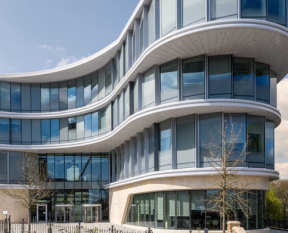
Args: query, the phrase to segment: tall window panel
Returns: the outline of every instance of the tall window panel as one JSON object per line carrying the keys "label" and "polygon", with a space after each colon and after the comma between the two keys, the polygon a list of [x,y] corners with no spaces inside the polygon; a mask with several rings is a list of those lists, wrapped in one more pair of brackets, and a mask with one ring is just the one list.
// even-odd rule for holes
{"label": "tall window panel", "polygon": [[59,83],[59,100],[60,110],[67,110],[68,108],[68,90],[67,81],[64,81]]}
{"label": "tall window panel", "polygon": [[20,83],[11,83],[11,111],[18,112],[20,112],[21,108],[21,88]]}
{"label": "tall window panel", "polygon": [[139,92],[138,88],[139,82],[139,78],[136,78],[135,83],[134,81],[133,94],[133,102],[134,106],[133,107],[134,113],[138,112],[139,108],[138,104],[139,98]]}
{"label": "tall window panel", "polygon": [[112,63],[111,61],[106,65],[105,70],[105,94],[106,96],[111,93],[112,89]]}
{"label": "tall window panel", "polygon": [[124,118],[124,91],[122,91],[118,99],[119,109],[119,124],[121,124],[123,122]]}
{"label": "tall window panel", "polygon": [[171,32],[175,30],[176,30],[176,0],[161,0],[160,10],[161,24],[161,35],[162,37]]}
{"label": "tall window panel", "polygon": [[50,136],[51,131],[50,126],[50,120],[41,120],[41,138],[42,144],[50,144],[50,140],[51,134]]}
{"label": "tall window panel", "polygon": [[115,129],[118,125],[118,98],[114,98],[116,99],[112,102],[112,106],[113,120],[113,129]]}
{"label": "tall window panel", "polygon": [[124,110],[125,115],[125,119],[127,119],[129,117],[130,113],[130,87],[128,84],[128,86],[124,91],[124,104],[125,112]]}
{"label": "tall window panel", "polygon": [[209,57],[209,65],[208,70],[209,74],[208,79],[209,98],[231,98],[232,91],[231,74],[231,56],[229,55],[225,55],[223,56],[215,56]]}
{"label": "tall window panel", "polygon": [[270,102],[270,69],[269,65],[257,62],[256,63],[256,101],[257,101],[269,104]]}
{"label": "tall window panel", "polygon": [[164,224],[164,192],[158,192],[156,193],[155,194],[155,226],[156,228],[160,228],[163,229],[165,225]]}
{"label": "tall window panel", "polygon": [[176,199],[176,192],[174,191],[172,192],[168,192],[164,193],[166,194],[165,206],[164,208],[166,213],[165,220],[165,229],[175,229],[175,218],[176,214],[175,211],[176,203],[175,205]]}
{"label": "tall window panel", "polygon": [[183,27],[184,27],[195,24],[205,22],[205,0],[192,0],[194,1],[188,0],[183,0]]}
{"label": "tall window panel", "polygon": [[97,71],[91,74],[91,96],[92,102],[94,102],[98,101],[98,73]]}
{"label": "tall window panel", "polygon": [[99,131],[99,125],[98,120],[99,122],[98,116],[98,112],[94,112],[93,114],[92,112],[92,138],[98,137]]}
{"label": "tall window panel", "polygon": [[159,126],[159,164],[159,171],[171,169],[172,167],[172,157],[171,138],[171,120],[169,119],[165,121],[160,123]]}
{"label": "tall window panel", "polygon": [[149,172],[151,172],[155,171],[154,164],[155,157],[154,154],[154,137],[155,139],[154,134],[154,126],[153,124],[150,128],[149,126],[149,156],[148,154],[149,158]]}
{"label": "tall window panel", "polygon": [[143,109],[154,106],[155,104],[155,76],[154,67],[152,67],[144,73],[143,77],[142,90],[142,97],[143,105],[142,103]]}
{"label": "tall window panel", "polygon": [[91,139],[92,135],[92,121],[91,114],[88,114],[84,116],[84,124],[85,138],[86,140]]}
{"label": "tall window panel", "polygon": [[265,130],[265,145],[266,163],[266,168],[274,170],[274,163],[275,159],[274,152],[275,154],[274,143],[274,133],[275,123],[271,121],[267,120],[266,119]]}
{"label": "tall window panel", "polygon": [[246,130],[246,114],[239,113],[239,114],[235,113],[237,114],[225,114],[224,117],[224,123],[225,139],[226,143],[225,148],[226,153],[229,157],[230,154],[230,159],[231,161],[235,161],[239,159],[240,163],[236,166],[246,166],[246,149],[247,151],[246,144],[247,135]]}
{"label": "tall window panel", "polygon": [[24,120],[23,118],[22,123],[22,145],[31,145],[32,143],[32,127],[31,123],[32,124],[31,120]]}
{"label": "tall window panel", "polygon": [[81,116],[77,116],[77,124],[76,128],[77,134],[77,141],[83,141],[85,139],[84,130],[84,117],[83,115]]}
{"label": "tall window panel", "polygon": [[[156,2],[152,1],[149,8],[148,15],[148,46],[152,44],[155,40],[155,3]],[[135,49],[135,46],[134,47]]]}
{"label": "tall window panel", "polygon": [[248,0],[242,0],[241,3],[241,18],[251,18],[263,20],[266,20],[266,0],[252,0],[254,1]]}
{"label": "tall window panel", "polygon": [[99,136],[103,135],[104,133],[105,135],[106,129],[106,120],[105,113],[105,109],[101,109],[100,111],[99,109]]}
{"label": "tall window panel", "polygon": [[84,78],[84,105],[87,105],[91,103],[91,77],[90,75],[86,75]]}
{"label": "tall window panel", "polygon": [[69,142],[68,135],[68,119],[66,118],[60,118],[60,143],[67,143]]}
{"label": "tall window panel", "polygon": [[139,31],[140,37],[140,44],[139,42],[140,46],[140,55],[143,53],[144,49],[144,24],[143,15],[142,18],[140,22],[139,29],[140,33]]}
{"label": "tall window panel", "polygon": [[76,108],[76,84],[75,79],[71,80],[68,80],[68,109],[71,109]]}
{"label": "tall window panel", "polygon": [[145,174],[145,166],[146,168],[145,163],[145,139],[144,130],[141,134],[141,174]]}
{"label": "tall window panel", "polygon": [[1,144],[9,144],[10,142],[10,128],[9,119],[7,119],[1,118],[0,121],[0,140]]}
{"label": "tall window panel", "polygon": [[60,137],[60,128],[59,130],[60,124],[59,119],[51,119],[51,144],[55,144],[59,143]]}
{"label": "tall window panel", "polygon": [[195,143],[195,116],[193,115],[188,115],[190,116],[180,117],[182,118],[177,118],[176,133],[177,158],[177,169],[195,167],[195,156],[196,152]]}
{"label": "tall window panel", "polygon": [[105,67],[104,67],[100,69],[98,73],[98,98],[99,100],[105,97]]}
{"label": "tall window panel", "polygon": [[77,118],[75,117],[71,117],[69,118],[68,119],[68,134],[69,142],[76,142],[77,137],[77,133],[76,129],[77,125]]}
{"label": "tall window panel", "polygon": [[17,183],[23,181],[22,173],[21,172],[20,173],[18,168],[23,166],[23,153],[21,152],[10,151],[9,158],[9,179],[11,184],[19,184]]}
{"label": "tall window panel", "polygon": [[40,112],[41,108],[41,91],[40,84],[35,83],[31,83],[31,106],[32,112]]}
{"label": "tall window panel", "polygon": [[118,82],[118,62],[117,58],[114,58],[112,61],[113,77],[113,84],[114,88],[117,86]]}
{"label": "tall window panel", "polygon": [[2,82],[1,83],[0,91],[1,99],[0,97],[1,101],[1,110],[4,111],[10,111],[10,83]]}
{"label": "tall window panel", "polygon": [[58,84],[60,83],[55,82],[57,83],[51,83],[50,86],[50,99],[51,107],[51,111],[59,111],[59,91]]}
{"label": "tall window panel", "polygon": [[221,131],[221,124],[222,120],[221,113],[214,113],[210,114],[203,114],[199,116],[199,134],[200,156],[200,167],[207,167],[211,166],[208,159],[207,158],[209,146],[208,144],[212,141],[214,142],[212,143],[218,146],[212,148],[213,153],[217,154],[222,153],[222,151],[218,149],[220,148],[222,143],[221,140],[221,136],[219,132],[220,129]]}
{"label": "tall window panel", "polygon": [[17,119],[11,119],[11,143],[14,144],[21,145],[22,140],[21,139],[22,137],[21,130],[22,129],[21,122],[22,124],[21,120]]}
{"label": "tall window panel", "polygon": [[267,0],[267,20],[273,22],[287,26],[286,25],[286,1],[284,0]]}
{"label": "tall window panel", "polygon": [[84,104],[84,88],[83,77],[81,77],[76,79],[76,107],[78,108],[83,106]]}
{"label": "tall window panel", "polygon": [[195,99],[204,99],[205,97],[205,81],[204,83],[205,78],[204,74],[205,66],[205,56],[197,56],[199,57],[195,57],[183,60],[183,70],[182,68],[183,75],[183,98],[184,100]]}
{"label": "tall window panel", "polygon": [[110,103],[106,106],[105,113],[105,133],[110,132],[112,127],[112,110],[111,103]]}
{"label": "tall window panel", "polygon": [[82,157],[82,184],[83,188],[91,188],[92,174],[92,160],[90,154],[83,154]]}
{"label": "tall window panel", "polygon": [[65,176],[64,161],[64,155],[62,154],[55,154],[55,180],[56,182],[63,181],[65,180]]}
{"label": "tall window panel", "polygon": [[277,74],[275,72],[271,71],[270,86],[270,104],[275,107],[277,108]]}
{"label": "tall window panel", "polygon": [[42,83],[41,86],[41,112],[46,112],[50,111],[50,92],[49,83]]}
{"label": "tall window panel", "polygon": [[178,99],[178,60],[174,60],[174,61],[169,62],[161,66],[161,72],[160,70],[161,76],[160,84],[161,92],[161,104],[172,102],[176,102]]}
{"label": "tall window panel", "polygon": [[119,53],[119,69],[118,73],[119,71],[119,75],[120,81],[124,76],[125,75],[124,70],[125,61],[124,58],[124,50],[123,46],[124,48],[123,44]]}
{"label": "tall window panel", "polygon": [[0,183],[3,184],[7,183],[7,151],[0,151]]}
{"label": "tall window panel", "polygon": [[21,86],[21,108],[22,112],[30,112],[31,110],[31,99],[30,86],[29,82],[28,84],[26,83],[22,83]]}
{"label": "tall window panel", "polygon": [[108,154],[106,153],[102,153],[101,156],[101,176],[103,184],[107,183],[109,179],[109,165]]}
{"label": "tall window panel", "polygon": [[41,120],[32,120],[32,143],[33,145],[37,145],[41,144],[42,135],[41,134]]}
{"label": "tall window panel", "polygon": [[265,136],[264,132],[265,128],[265,118],[260,116],[256,116],[248,115],[247,124],[248,141],[249,139],[248,152],[247,158],[248,166],[251,167],[264,168],[265,166]]}
{"label": "tall window panel", "polygon": [[212,20],[233,19],[238,17],[238,0],[210,0],[210,4],[211,20]]}
{"label": "tall window panel", "polygon": [[254,59],[250,58],[234,58],[233,61],[233,78],[234,82],[233,86],[234,90],[234,98],[237,99],[255,100],[255,96],[254,65]]}
{"label": "tall window panel", "polygon": [[189,191],[178,191],[177,194],[177,213],[176,211],[177,217],[177,229],[180,230],[188,230],[189,228],[189,224],[186,223],[189,223],[189,208],[190,196]]}

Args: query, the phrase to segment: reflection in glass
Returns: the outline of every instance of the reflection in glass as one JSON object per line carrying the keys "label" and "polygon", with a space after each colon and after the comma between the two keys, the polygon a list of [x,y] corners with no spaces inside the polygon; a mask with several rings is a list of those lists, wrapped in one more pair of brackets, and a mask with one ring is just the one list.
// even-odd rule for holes
{"label": "reflection in glass", "polygon": [[211,16],[211,20],[234,19],[238,17],[238,0],[210,0],[210,6]]}
{"label": "reflection in glass", "polygon": [[16,144],[20,145],[21,143],[21,120],[17,119],[11,119],[11,138],[12,144]]}
{"label": "reflection in glass", "polygon": [[164,192],[157,192],[159,193],[155,193],[155,225],[156,228],[164,228]]}
{"label": "reflection in glass", "polygon": [[161,72],[160,70],[161,76],[161,82],[160,86],[161,92],[161,104],[172,102],[176,102],[177,101],[178,93],[178,60],[174,60],[174,61],[169,62],[161,66]]}
{"label": "reflection in glass", "polygon": [[64,155],[57,155],[56,153],[55,158],[55,180],[56,182],[63,181],[65,180],[64,165]]}
{"label": "reflection in glass", "polygon": [[267,0],[267,20],[273,22],[284,25],[286,25],[286,1],[284,0]]}
{"label": "reflection in glass", "polygon": [[[143,77],[142,92],[143,109],[153,106],[154,106],[155,102],[155,77],[154,68],[152,67],[144,73]],[[120,107],[120,104],[119,105]]]}
{"label": "reflection in glass", "polygon": [[[40,84],[36,83],[31,83],[31,108],[32,112],[40,112],[41,106],[41,93]],[[2,84],[1,85],[2,87]]]}
{"label": "reflection in glass", "polygon": [[1,103],[1,110],[4,111],[10,111],[10,83],[1,82],[0,92],[1,98],[0,97]]}
{"label": "reflection in glass", "polygon": [[51,111],[59,111],[59,91],[58,84],[57,82],[55,83],[51,83],[50,86],[50,95]]}
{"label": "reflection in glass", "polygon": [[91,102],[91,79],[90,75],[88,75],[84,77],[84,105],[90,104]]}
{"label": "reflection in glass", "polygon": [[98,130],[99,129],[98,125],[99,127],[98,122],[98,112],[94,112],[93,114],[92,112],[92,138],[97,137],[98,137]]}
{"label": "reflection in glass", "polygon": [[149,129],[149,156],[148,154],[149,158],[149,172],[153,172],[155,170],[154,165],[154,159],[155,161],[154,156],[154,125],[152,125]]}
{"label": "reflection in glass", "polygon": [[69,80],[68,83],[68,109],[71,109],[76,107],[76,86],[75,79],[73,80]]}
{"label": "reflection in glass", "polygon": [[101,109],[100,111],[99,109],[99,135],[104,134],[106,129],[106,125],[105,114],[105,109]]}
{"label": "reflection in glass", "polygon": [[265,146],[266,164],[266,168],[274,170],[274,160],[275,162],[274,153],[274,131],[275,123],[271,121],[267,120],[266,119],[265,130]]}
{"label": "reflection in glass", "polygon": [[28,83],[21,83],[21,108],[22,112],[30,112],[31,110],[31,101],[30,84]]}
{"label": "reflection in glass", "polygon": [[112,88],[112,62],[109,62],[105,69],[105,93],[106,97],[110,92],[111,94]]}
{"label": "reflection in glass", "polygon": [[41,136],[42,144],[50,144],[50,120],[41,120]]}
{"label": "reflection in glass", "polygon": [[231,98],[232,89],[231,78],[231,56],[229,55],[226,55],[222,56],[217,56],[209,57],[209,61],[208,74],[209,72],[208,81],[208,88],[209,98]]}
{"label": "reflection in glass", "polygon": [[204,62],[205,57],[203,56],[200,56],[196,57],[183,60],[183,97],[185,100],[188,99],[203,99],[205,98],[204,93],[204,71],[205,67]]}
{"label": "reflection in glass", "polygon": [[59,131],[60,133],[59,128],[59,119],[51,119],[51,143],[59,143]]}
{"label": "reflection in glass", "polygon": [[100,181],[101,179],[101,158],[100,154],[92,154],[92,181]]}
{"label": "reflection in glass", "polygon": [[0,182],[1,184],[6,183],[7,183],[7,151],[0,151]]}
{"label": "reflection in glass", "polygon": [[49,83],[42,83],[41,86],[41,110],[42,112],[49,111],[50,111],[50,92]]}
{"label": "reflection in glass", "polygon": [[163,170],[171,169],[172,156],[171,143],[171,120],[169,119],[165,121],[160,123],[159,126],[159,131],[160,137],[159,144],[159,169],[160,171]]}
{"label": "reflection in glass", "polygon": [[84,104],[84,88],[83,77],[81,77],[76,79],[76,107],[78,108],[83,106]]}
{"label": "reflection in glass", "polygon": [[242,0],[241,3],[241,18],[251,18],[263,20],[266,20],[266,0],[252,0],[254,1],[248,0]]}
{"label": "reflection in glass", "polygon": [[[65,155],[65,181],[67,182],[71,181],[69,182],[74,182],[75,178],[74,179],[74,174],[78,172],[79,174],[79,169],[77,170],[75,169],[74,160],[74,156],[72,155]],[[69,184],[66,184],[66,186],[69,185],[71,187]],[[73,187],[74,189],[74,184]]]}
{"label": "reflection in glass", "polygon": [[0,140],[1,144],[9,144],[10,142],[10,132],[9,119],[5,119],[1,118],[0,121]]}
{"label": "reflection in glass", "polygon": [[9,176],[10,184],[18,184],[18,183],[23,181],[23,177],[21,172],[19,172],[19,167],[20,169],[23,165],[23,153],[21,152],[10,151],[9,154]]}
{"label": "reflection in glass", "polygon": [[165,229],[175,229],[175,215],[176,215],[175,211],[175,207],[176,193],[174,192],[166,192],[165,210],[166,214],[165,219]]}
{"label": "reflection in glass", "polygon": [[98,72],[95,72],[91,74],[91,81],[92,85],[91,90],[91,94],[92,102],[94,102],[98,101]]}
{"label": "reflection in glass", "polygon": [[233,83],[234,89],[234,98],[237,99],[255,100],[254,79],[254,59],[250,58],[234,58],[233,64],[233,75],[234,85]]}
{"label": "reflection in glass", "polygon": [[183,27],[199,23],[205,22],[205,0],[192,0],[194,1],[188,0],[183,0]]}
{"label": "reflection in glass", "polygon": [[19,112],[21,109],[21,87],[19,83],[11,83],[11,110],[14,111]]}
{"label": "reflection in glass", "polygon": [[161,19],[161,37],[162,37],[171,32],[175,30],[176,30],[176,0],[161,0],[161,6],[160,8],[161,12],[160,11]]}
{"label": "reflection in glass", "polygon": [[85,139],[89,139],[91,138],[92,128],[91,130],[92,125],[91,118],[91,114],[88,114],[84,116],[85,132]]}
{"label": "reflection in glass", "polygon": [[270,102],[270,66],[262,63],[256,62],[256,99],[257,101],[269,104]]}
{"label": "reflection in glass", "polygon": [[205,223],[205,216],[203,213],[203,212],[205,209],[205,191],[194,191],[190,192],[192,197],[191,198],[191,221],[191,227],[192,229],[196,229],[199,227],[201,228],[199,229],[204,229]]}
{"label": "reflection in glass", "polygon": [[68,118],[68,130],[69,142],[77,141],[76,140],[76,135],[77,137],[76,130],[76,125],[77,121],[76,117],[70,117],[72,118]]}
{"label": "reflection in glass", "polygon": [[67,81],[64,81],[59,83],[59,100],[60,110],[67,110],[68,108],[68,94]]}

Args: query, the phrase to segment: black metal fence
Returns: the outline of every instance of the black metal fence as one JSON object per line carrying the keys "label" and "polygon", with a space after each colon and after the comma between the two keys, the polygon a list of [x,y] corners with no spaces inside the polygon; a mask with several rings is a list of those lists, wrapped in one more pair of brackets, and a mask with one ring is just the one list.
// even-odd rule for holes
{"label": "black metal fence", "polygon": [[266,224],[268,228],[281,229],[285,230],[288,229],[288,220],[279,220],[271,219],[267,219],[266,222]]}
{"label": "black metal fence", "polygon": [[[91,227],[84,224],[78,223],[73,223],[61,224],[49,222],[50,223],[31,223],[31,232],[34,233],[145,233],[144,231],[130,230],[120,230],[113,226],[113,224],[110,228],[102,229],[101,229],[95,226],[91,226]],[[28,229],[28,224],[23,221],[21,222],[11,222],[9,220],[0,222],[0,233],[27,233]],[[152,233],[152,231],[150,232],[146,231],[146,233]]]}

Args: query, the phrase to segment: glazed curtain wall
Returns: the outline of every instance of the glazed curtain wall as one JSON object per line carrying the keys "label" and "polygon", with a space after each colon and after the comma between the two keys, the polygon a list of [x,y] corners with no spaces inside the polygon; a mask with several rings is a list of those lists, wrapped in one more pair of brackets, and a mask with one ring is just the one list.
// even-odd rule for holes
{"label": "glazed curtain wall", "polygon": [[[233,113],[229,114],[219,113],[211,113],[213,114],[191,115],[178,118],[169,119],[159,123],[155,123],[150,127],[145,129],[115,149],[110,152],[110,182],[114,182],[136,176],[151,172],[174,169],[178,169],[202,167],[212,167],[206,157],[207,153],[206,145],[210,143],[212,136],[214,144],[221,146],[222,139],[218,131],[226,129],[225,134],[226,136],[225,141],[229,142],[233,123],[234,133],[239,134],[235,143],[232,158],[238,158],[244,148],[248,153],[242,158],[243,162],[238,166],[248,167],[274,169],[274,122],[271,121],[261,116]],[[249,145],[246,147],[247,140],[249,140]],[[217,151],[215,147],[215,153],[223,153]],[[232,145],[227,142],[227,146]]]}
{"label": "glazed curtain wall", "polygon": [[[194,190],[192,191],[173,191],[149,193],[138,194],[131,196],[125,222],[127,224],[145,227],[164,229],[189,230],[196,230],[199,226],[203,231],[205,224],[205,209],[209,208],[206,200],[209,199],[209,194],[217,192],[217,190]],[[236,220],[241,222],[241,226],[248,230],[264,228],[265,195],[264,191],[252,191],[245,194],[245,198],[251,208],[248,221],[240,208],[238,208],[236,202],[234,205],[238,216]],[[221,218],[218,212],[206,212],[206,226],[211,230],[221,230]]]}

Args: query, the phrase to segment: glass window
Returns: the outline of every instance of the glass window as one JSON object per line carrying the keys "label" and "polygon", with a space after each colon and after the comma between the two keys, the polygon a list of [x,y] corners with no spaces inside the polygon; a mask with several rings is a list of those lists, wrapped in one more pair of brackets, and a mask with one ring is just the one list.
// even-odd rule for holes
{"label": "glass window", "polygon": [[275,72],[271,71],[270,86],[270,104],[275,107],[277,108],[277,74]]}
{"label": "glass window", "polygon": [[[74,175],[75,181],[81,181],[81,175],[82,161],[81,154],[75,154],[74,159]],[[79,182],[75,183],[75,188],[79,188],[80,190],[81,186],[81,183]],[[76,187],[79,185],[80,185],[80,187]]]}
{"label": "glass window", "polygon": [[123,120],[124,116],[124,91],[122,91],[119,97],[118,104],[119,102],[119,124],[120,124],[122,123],[124,119]]}
{"label": "glass window", "polygon": [[165,219],[166,220],[165,229],[175,229],[175,217],[176,215],[175,211],[176,203],[175,205],[176,197],[175,198],[176,193],[174,192],[166,192],[166,201],[165,210],[166,214]]}
{"label": "glass window", "polygon": [[59,98],[60,110],[67,110],[68,108],[68,92],[67,81],[64,81],[59,83]]}
{"label": "glass window", "polygon": [[[68,182],[74,182],[75,178],[74,179],[74,174],[79,176],[80,172],[78,166],[76,169],[74,162],[74,156],[72,155],[65,155],[65,181]],[[68,184],[65,185],[69,186],[68,185],[72,188],[73,188],[74,188],[74,184],[73,187],[72,187]]]}
{"label": "glass window", "polygon": [[231,78],[231,57],[230,55],[226,55],[224,56],[217,56],[209,57],[209,75],[208,80],[209,98],[231,98],[232,89]]}
{"label": "glass window", "polygon": [[125,113],[124,111],[125,115],[125,119],[127,119],[129,117],[130,113],[130,87],[128,86],[124,91],[124,103]]}
{"label": "glass window", "polygon": [[132,64],[134,64],[136,60],[136,53],[135,48],[136,50],[135,44],[135,40],[136,40],[135,36],[135,32],[133,32],[132,37]]}
{"label": "glass window", "polygon": [[248,0],[242,0],[241,3],[241,18],[251,18],[263,20],[266,20],[266,0],[252,0],[254,1]]}
{"label": "glass window", "polygon": [[10,83],[1,82],[0,92],[1,98],[0,97],[1,101],[1,110],[4,111],[10,111]]}
{"label": "glass window", "polygon": [[161,18],[161,35],[162,37],[171,32],[175,30],[176,30],[176,0],[161,0],[161,14],[160,12]]}
{"label": "glass window", "polygon": [[159,134],[160,138],[159,143],[160,143],[159,150],[159,169],[160,171],[163,170],[171,169],[172,167],[172,157],[171,138],[171,120],[169,119],[165,121],[160,123],[159,126]]}
{"label": "glass window", "polygon": [[178,191],[177,194],[177,228],[178,230],[182,229],[183,230],[185,229],[189,229],[189,206],[190,198],[189,191]]}
{"label": "glass window", "polygon": [[205,0],[192,0],[194,1],[188,0],[183,0],[183,27],[188,26],[194,24],[205,22]]}
{"label": "glass window", "polygon": [[152,125],[149,129],[149,172],[151,172],[155,171],[154,166],[154,125]]}
{"label": "glass window", "polygon": [[192,191],[191,194],[191,228],[193,229],[197,229],[200,225],[200,229],[204,229],[205,224],[203,224],[205,220],[205,217],[203,216],[203,212],[205,209],[205,191]]}
{"label": "glass window", "polygon": [[88,75],[84,77],[84,105],[90,104],[91,102],[91,79],[90,75]]}
{"label": "glass window", "polygon": [[105,113],[105,131],[106,133],[111,131],[112,120],[111,116],[112,117],[111,103],[110,103],[106,106]]}
{"label": "glass window", "polygon": [[91,172],[92,166],[92,159],[90,155],[91,154],[83,154],[82,157],[82,169],[81,173],[83,174],[82,177],[82,182],[91,182],[92,180],[92,170]]}
{"label": "glass window", "polygon": [[50,111],[50,92],[49,83],[42,83],[41,86],[41,111],[44,112]]}
{"label": "glass window", "polygon": [[92,72],[91,78],[92,86],[91,90],[91,94],[92,102],[94,102],[98,101],[98,75],[97,71],[93,73]]}
{"label": "glass window", "polygon": [[265,132],[265,145],[266,163],[266,168],[274,170],[274,160],[275,162],[274,153],[274,129],[275,125],[274,122],[267,120],[266,119]]}
{"label": "glass window", "polygon": [[64,171],[65,171],[64,168],[64,155],[57,155],[56,153],[55,158],[55,181],[63,181],[65,180]]}
{"label": "glass window", "polygon": [[50,131],[51,133],[50,126],[50,120],[41,120],[41,136],[42,144],[50,144]]}
{"label": "glass window", "polygon": [[143,18],[140,23],[140,56],[144,50],[144,24],[143,26],[144,22],[143,24]]}
{"label": "glass window", "polygon": [[106,65],[105,72],[105,93],[106,97],[110,92],[111,94],[112,88],[112,63],[111,61]]}
{"label": "glass window", "polygon": [[118,63],[117,58],[116,58],[112,60],[113,72],[113,80],[114,90],[116,86],[117,86],[118,82]]}
{"label": "glass window", "polygon": [[195,167],[195,154],[196,150],[195,145],[195,122],[194,120],[195,116],[193,115],[188,115],[190,116],[180,117],[182,118],[177,118],[176,133],[177,158],[177,169],[184,168],[188,168]]}
{"label": "glass window", "polygon": [[11,138],[12,144],[16,144],[21,145],[21,144],[22,139],[21,141],[22,136],[21,131],[21,120],[17,119],[11,119]]}
{"label": "glass window", "polygon": [[211,16],[211,20],[212,20],[233,19],[238,17],[238,0],[210,0],[210,6]]}
{"label": "glass window", "polygon": [[30,112],[31,110],[31,101],[30,96],[31,98],[30,88],[30,84],[28,83],[22,83],[21,86],[21,108],[22,112]]}
{"label": "glass window", "polygon": [[85,132],[85,139],[91,139],[92,131],[92,125],[91,118],[91,114],[88,114],[84,116]]}
{"label": "glass window", "polygon": [[253,167],[264,168],[265,166],[265,151],[264,146],[265,140],[264,136],[265,124],[265,119],[264,117],[248,115],[247,124],[248,138],[249,142],[248,147],[247,161],[249,167]]}
{"label": "glass window", "polygon": [[92,181],[101,181],[101,158],[100,154],[93,154],[92,157]]}
{"label": "glass window", "polygon": [[203,99],[205,98],[205,94],[204,74],[205,66],[204,59],[205,61],[205,56],[200,56],[196,57],[183,60],[183,98],[184,100],[195,99]]}
{"label": "glass window", "polygon": [[108,180],[109,176],[109,170],[108,155],[106,154],[102,154],[101,157],[101,169],[102,181],[108,181],[109,179]]}
{"label": "glass window", "polygon": [[151,68],[143,74],[142,94],[144,96],[142,97],[143,105],[142,104],[143,108],[144,109],[155,105],[155,78],[154,67]]}
{"label": "glass window", "polygon": [[19,83],[11,83],[11,110],[14,111],[18,111],[16,112],[20,111],[21,107],[21,87]]}
{"label": "glass window", "polygon": [[[155,40],[155,3],[156,2],[152,1],[149,8],[148,15],[148,46],[152,44]],[[134,51],[136,49],[133,49],[133,53]],[[132,47],[135,48],[135,47],[136,46]]]}
{"label": "glass window", "polygon": [[77,108],[82,107],[84,104],[84,88],[83,77],[81,77],[76,79],[76,104]]}
{"label": "glass window", "polygon": [[211,166],[210,162],[207,158],[209,146],[209,144],[213,139],[213,144],[219,146],[211,148],[214,154],[221,153],[221,150],[219,150],[219,147],[221,147],[221,135],[219,134],[219,130],[221,130],[221,122],[222,120],[221,113],[214,113],[210,114],[204,114],[199,116],[199,133],[200,155],[200,167],[207,167]]}
{"label": "glass window", "polygon": [[67,143],[68,141],[68,119],[66,118],[60,118],[60,143]]}
{"label": "glass window", "polygon": [[9,119],[5,119],[1,118],[0,121],[0,140],[1,144],[9,144],[10,142],[10,130]]}
{"label": "glass window", "polygon": [[41,144],[41,120],[32,120],[32,144],[37,145]]}
{"label": "glass window", "polygon": [[104,134],[106,131],[106,124],[105,113],[105,109],[101,109],[100,111],[99,109],[99,120],[98,118],[99,122],[99,135]]}
{"label": "glass window", "polygon": [[58,84],[57,82],[55,83],[51,83],[50,86],[50,95],[51,111],[59,111],[59,91]]}
{"label": "glass window", "polygon": [[105,97],[105,67],[103,68],[101,68],[98,73],[99,77],[98,78],[98,96],[99,100]]}
{"label": "glass window", "polygon": [[115,129],[118,125],[118,98],[117,98],[113,101],[112,105],[113,119],[113,129]]}
{"label": "glass window", "polygon": [[40,112],[41,106],[41,93],[40,84],[35,83],[31,83],[31,108],[32,112]]}
{"label": "glass window", "polygon": [[161,82],[160,86],[161,90],[161,104],[172,102],[176,102],[178,98],[178,60],[174,60],[174,61],[169,62],[161,66]]}
{"label": "glass window", "polygon": [[72,109],[76,107],[76,84],[75,79],[71,80],[68,80],[68,109]]}
{"label": "glass window", "polygon": [[0,183],[7,183],[7,151],[0,151]]}
{"label": "glass window", "polygon": [[84,135],[84,117],[82,114],[81,116],[77,116],[77,124],[76,128],[77,132],[77,141],[81,141],[84,140],[85,136]]}
{"label": "glass window", "polygon": [[47,165],[48,175],[50,179],[52,179],[53,182],[54,180],[54,173],[55,167],[54,154],[47,154]]}
{"label": "glass window", "polygon": [[284,25],[286,25],[286,1],[284,0],[267,0],[267,20],[273,22]]}
{"label": "glass window", "polygon": [[31,145],[32,130],[31,125],[31,120],[24,120],[23,118],[22,123],[22,144],[25,145]]}
{"label": "glass window", "polygon": [[270,66],[262,63],[256,62],[256,99],[257,101],[265,103],[270,104]]}
{"label": "glass window", "polygon": [[159,192],[155,193],[155,225],[156,228],[164,228],[164,192]]}
{"label": "glass window", "polygon": [[17,183],[23,181],[23,173],[21,172],[21,168],[23,165],[23,153],[21,152],[10,151],[9,156],[9,175],[10,183],[13,184],[19,184]]}
{"label": "glass window", "polygon": [[70,117],[72,118],[68,118],[68,132],[69,142],[75,142],[77,137],[76,129],[77,119],[76,117]]}
{"label": "glass window", "polygon": [[143,131],[141,134],[141,174],[145,174],[146,170],[145,172],[145,166],[146,168],[145,163],[145,136]]}
{"label": "glass window", "polygon": [[98,120],[99,122],[98,117],[98,112],[94,112],[93,114],[92,112],[92,138],[97,137],[98,137],[98,133],[99,125]]}
{"label": "glass window", "polygon": [[233,60],[234,66],[233,64],[234,88],[234,98],[237,99],[255,100],[254,79],[254,59],[248,58],[234,58]]}
{"label": "glass window", "polygon": [[134,100],[133,101],[134,106],[133,107],[134,113],[138,112],[138,107],[139,109],[138,103],[139,99],[138,98],[139,93],[138,89],[139,83],[139,78],[136,78],[135,83],[134,81],[133,93],[133,97],[130,97]]}
{"label": "glass window", "polygon": [[240,164],[237,165],[240,166],[246,166],[246,139],[247,135],[246,132],[246,114],[238,113],[240,114],[225,114],[224,117],[224,128],[225,134],[226,148],[225,146],[226,155],[231,161],[235,161],[239,159]]}
{"label": "glass window", "polygon": [[51,143],[59,143],[59,119],[51,119]]}

